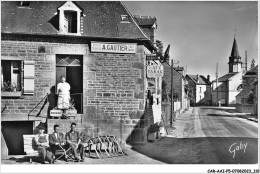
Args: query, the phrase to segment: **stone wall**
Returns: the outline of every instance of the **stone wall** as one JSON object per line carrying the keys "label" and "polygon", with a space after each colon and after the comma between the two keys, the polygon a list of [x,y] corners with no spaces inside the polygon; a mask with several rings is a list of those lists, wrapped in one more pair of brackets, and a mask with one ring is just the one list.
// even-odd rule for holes
{"label": "stone wall", "polygon": [[[67,131],[72,121],[75,121],[78,125],[79,130],[84,131],[90,135],[95,136],[93,135],[111,134],[123,139],[124,141],[130,137],[135,138],[131,135],[134,129],[145,128],[150,124],[152,115],[144,114],[145,108],[145,94],[144,90],[145,66],[144,46],[138,45],[137,54],[118,54],[90,53],[89,49],[90,45],[90,41],[84,40],[81,38],[77,39],[65,38],[27,37],[12,37],[7,35],[2,38],[2,56],[12,58],[20,58],[24,60],[31,60],[35,61],[35,88],[34,95],[23,95],[22,98],[10,99],[2,99],[1,106],[6,108],[2,114],[7,118],[13,117],[15,114],[26,119],[29,112],[50,90],[51,87],[56,85],[56,54],[60,54],[83,55],[83,115],[78,115],[75,120],[64,120],[48,119],[48,131],[52,132],[54,124],[58,123],[63,131]],[[40,114],[46,117],[47,114],[48,102]],[[37,114],[41,106],[39,106],[32,114]]]}
{"label": "stone wall", "polygon": [[[182,104],[183,102],[183,98],[184,88],[183,84],[184,82],[181,74],[174,70],[173,71],[173,87],[174,91],[178,93],[179,97],[179,102],[180,100]],[[168,64],[164,63],[163,62],[164,70],[164,75],[162,79],[162,80],[166,82],[167,86],[166,87],[167,94],[171,94],[171,68]]]}
{"label": "stone wall", "polygon": [[241,113],[247,113],[254,114],[253,104],[236,104],[235,108],[236,106],[236,111],[240,112]]}

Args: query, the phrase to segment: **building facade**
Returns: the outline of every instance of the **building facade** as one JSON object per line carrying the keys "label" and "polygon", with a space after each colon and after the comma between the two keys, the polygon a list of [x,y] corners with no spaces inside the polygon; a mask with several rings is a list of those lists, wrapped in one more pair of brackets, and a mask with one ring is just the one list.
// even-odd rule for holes
{"label": "building facade", "polygon": [[231,54],[229,58],[229,73],[222,76],[218,78],[218,82],[217,80],[213,80],[212,83],[212,99],[213,105],[218,105],[220,101],[222,103],[221,104],[230,106],[231,105],[235,105],[236,101],[236,96],[242,89],[242,77],[244,73],[242,66],[241,56],[240,58],[237,42],[235,37],[234,39],[233,45],[232,47]]}
{"label": "building facade", "polygon": [[[119,138],[120,142],[144,142],[146,137],[145,131],[154,120],[153,116],[146,113],[147,88],[146,83],[146,52],[152,52],[154,48],[149,36],[145,34],[122,2],[100,2],[82,1],[78,2],[46,1],[24,3],[14,2],[1,2],[1,17],[2,37],[1,41],[2,87],[1,99],[2,115],[2,136],[10,155],[23,154],[22,135],[35,133],[37,126],[42,123],[46,124],[48,133],[52,133],[54,124],[59,124],[62,132],[67,132],[72,121],[77,123],[77,129],[91,137],[99,135],[113,135]],[[72,86],[70,91],[77,113],[76,119],[51,119],[49,113],[57,104],[56,86],[61,76],[66,76],[67,82]]]}
{"label": "building facade", "polygon": [[[184,75],[184,68],[182,67],[173,67],[173,87],[173,101],[176,102],[180,102],[180,108],[184,109],[188,108],[188,103],[187,94],[185,93],[185,89],[186,79]],[[163,96],[164,100],[164,102],[170,102],[171,94],[171,67],[168,62],[163,63],[164,69],[164,75],[162,79],[162,83],[164,86],[165,95]]]}
{"label": "building facade", "polygon": [[193,98],[192,98],[190,102],[192,106],[197,105],[210,105],[211,103],[211,87],[210,76],[208,75],[206,79],[203,75],[193,75],[187,74],[186,77],[188,84],[191,89]]}

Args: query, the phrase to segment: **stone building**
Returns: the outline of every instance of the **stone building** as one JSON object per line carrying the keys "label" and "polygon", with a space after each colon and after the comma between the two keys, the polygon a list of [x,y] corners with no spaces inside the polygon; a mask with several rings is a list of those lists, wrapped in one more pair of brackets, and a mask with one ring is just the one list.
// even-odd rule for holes
{"label": "stone building", "polygon": [[193,98],[190,101],[191,106],[198,105],[210,105],[211,103],[211,87],[210,76],[208,75],[206,79],[203,75],[192,75],[188,74],[187,73],[186,78],[188,82],[189,87],[190,86]]}
{"label": "stone building", "polygon": [[218,82],[217,84],[217,80],[213,80],[212,83],[212,99],[213,105],[218,105],[219,102],[224,105],[230,106],[235,105],[236,101],[236,96],[242,89],[242,78],[244,71],[242,68],[242,63],[237,43],[235,36],[234,39],[230,57],[229,58],[229,63],[228,61],[229,67],[229,72],[226,74],[218,78]]}
{"label": "stone building", "polygon": [[[41,123],[46,123],[48,134],[52,132],[53,124],[59,124],[62,132],[68,131],[71,123],[76,121],[78,130],[90,136],[105,135],[109,134],[117,136],[123,144],[127,141],[132,142],[145,142],[147,128],[153,121],[153,117],[145,111],[147,94],[146,77],[146,61],[145,52],[150,52],[154,50],[153,43],[150,38],[137,23],[126,7],[120,2],[81,1],[77,2],[47,1],[9,2],[1,2],[1,53],[2,75],[2,90],[1,96],[2,142],[6,142],[2,149],[7,147],[9,155],[16,154],[23,154],[23,145],[22,134],[35,134],[36,127]],[[50,111],[56,103],[55,87],[61,75],[65,75],[71,87],[71,96],[74,100],[77,113],[76,119],[47,119]]]}
{"label": "stone building", "polygon": [[[187,82],[185,76],[184,68],[179,66],[177,67],[173,67],[173,98],[175,102],[178,101],[180,102],[180,108],[185,109],[188,107],[188,102],[187,95],[185,92],[185,85]],[[165,102],[169,102],[170,101],[171,89],[171,67],[169,64],[169,60],[166,61],[168,62],[163,63],[164,69],[164,75],[162,79],[163,86],[164,84],[165,86],[165,91],[166,95],[164,96],[164,100]],[[167,98],[166,96],[167,94]]]}
{"label": "stone building", "polygon": [[157,24],[157,19],[155,17],[147,16],[138,15],[134,15],[134,18],[139,26],[143,29],[144,33],[148,36],[150,36],[150,40],[154,43],[155,43],[156,34]]}
{"label": "stone building", "polygon": [[[164,75],[162,71],[163,67],[161,63],[158,59],[159,57],[155,54],[150,54],[150,50],[146,50],[146,66],[147,70],[145,82],[147,87],[146,96],[148,96],[148,99],[150,103],[151,104],[146,107],[146,111],[145,114],[152,115],[153,115],[154,121],[153,119],[154,123],[156,122],[160,122],[161,120],[162,109],[161,106],[161,84],[163,75]],[[157,40],[156,41],[157,20],[155,17],[148,16],[134,15],[134,18],[139,26],[141,27],[145,34],[149,37],[156,49],[158,53],[160,50],[159,46],[155,44]],[[157,58],[154,60],[150,60],[151,56]],[[151,71],[158,71],[155,73],[151,73]]]}

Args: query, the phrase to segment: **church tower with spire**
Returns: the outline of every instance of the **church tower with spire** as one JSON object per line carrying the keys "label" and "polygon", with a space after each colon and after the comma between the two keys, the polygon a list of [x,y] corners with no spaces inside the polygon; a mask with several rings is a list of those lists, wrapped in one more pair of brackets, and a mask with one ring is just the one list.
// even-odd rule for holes
{"label": "church tower with spire", "polygon": [[234,73],[241,72],[242,70],[242,63],[241,58],[239,54],[238,46],[237,44],[236,37],[235,35],[233,45],[230,57],[229,58],[229,73]]}

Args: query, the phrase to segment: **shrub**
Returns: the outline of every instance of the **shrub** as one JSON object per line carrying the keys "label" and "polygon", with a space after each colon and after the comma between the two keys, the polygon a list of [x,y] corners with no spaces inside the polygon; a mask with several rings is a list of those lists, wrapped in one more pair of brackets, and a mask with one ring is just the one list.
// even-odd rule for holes
{"label": "shrub", "polygon": [[161,126],[161,124],[157,123],[153,123],[155,124],[150,125],[149,129],[149,133],[154,133],[159,131]]}

